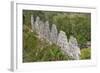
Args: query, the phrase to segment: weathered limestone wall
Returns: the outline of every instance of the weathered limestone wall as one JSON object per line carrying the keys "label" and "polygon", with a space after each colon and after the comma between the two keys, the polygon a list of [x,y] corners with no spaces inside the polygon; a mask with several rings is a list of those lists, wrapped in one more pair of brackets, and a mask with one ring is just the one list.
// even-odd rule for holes
{"label": "weathered limestone wall", "polygon": [[80,54],[80,49],[78,45],[77,41],[75,37],[71,36],[70,37],[69,41],[68,42],[67,36],[65,32],[61,30],[60,30],[59,34],[57,28],[55,24],[52,24],[51,31],[49,25],[49,21],[44,22],[40,20],[40,19],[37,15],[36,20],[35,22],[34,19],[33,15],[32,14],[31,19],[32,30],[37,33],[39,38],[41,39],[45,39],[49,42],[53,43],[59,46],[62,51],[67,55],[71,57],[76,60],[79,60],[80,58],[80,56],[81,52]]}

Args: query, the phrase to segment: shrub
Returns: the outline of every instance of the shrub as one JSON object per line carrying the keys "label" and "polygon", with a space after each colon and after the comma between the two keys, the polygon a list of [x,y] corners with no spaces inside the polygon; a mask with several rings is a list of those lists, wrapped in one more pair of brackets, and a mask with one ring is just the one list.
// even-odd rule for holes
{"label": "shrub", "polygon": [[91,49],[89,48],[84,48],[82,49],[81,50],[81,57],[80,55],[81,59],[91,59]]}

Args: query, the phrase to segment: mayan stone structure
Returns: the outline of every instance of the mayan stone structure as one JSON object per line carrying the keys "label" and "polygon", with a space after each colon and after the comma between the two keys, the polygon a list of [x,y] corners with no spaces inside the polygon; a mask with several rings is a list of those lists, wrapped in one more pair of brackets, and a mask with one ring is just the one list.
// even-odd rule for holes
{"label": "mayan stone structure", "polygon": [[51,30],[50,34],[50,38],[51,42],[57,44],[58,31],[57,28],[55,24],[53,24]]}
{"label": "mayan stone structure", "polygon": [[41,19],[40,21],[40,18],[37,16],[34,22],[34,18],[32,14],[31,18],[31,22],[32,30],[37,33],[38,37],[38,38],[43,40],[44,39],[48,41],[46,42],[50,42],[50,43],[58,45],[64,54],[65,54],[76,60],[79,60],[80,58],[80,53],[81,55],[80,50],[80,49],[78,45],[78,43],[75,37],[71,36],[70,35],[69,41],[65,32],[61,30],[60,30],[59,34],[57,28],[55,24],[52,24],[51,31],[50,28],[49,21],[45,21],[44,23]]}
{"label": "mayan stone structure", "polygon": [[79,60],[80,58],[80,53],[81,55],[80,50],[80,49],[77,42],[76,38],[72,36],[70,36],[69,43],[70,48],[72,55],[73,58]]}

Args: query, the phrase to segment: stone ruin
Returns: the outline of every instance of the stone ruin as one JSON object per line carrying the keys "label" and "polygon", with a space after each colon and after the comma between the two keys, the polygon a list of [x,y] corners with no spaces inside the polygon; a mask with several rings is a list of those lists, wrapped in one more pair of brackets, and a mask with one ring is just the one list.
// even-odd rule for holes
{"label": "stone ruin", "polygon": [[55,24],[53,24],[51,29],[50,36],[50,41],[55,44],[57,43],[58,32],[57,28]]}
{"label": "stone ruin", "polygon": [[34,23],[34,18],[32,14],[31,16],[31,22],[32,30],[33,32],[35,28]]}
{"label": "stone ruin", "polygon": [[40,29],[39,28],[40,24],[39,26],[40,18],[38,17],[36,17],[36,22],[35,20],[34,26],[35,30],[34,30],[39,36],[40,33]]}
{"label": "stone ruin", "polygon": [[79,60],[77,59],[81,59],[79,57],[81,53],[80,54],[80,49],[77,42],[76,38],[72,36],[70,36],[69,43],[69,44],[71,55],[73,58]]}
{"label": "stone ruin", "polygon": [[46,39],[49,43],[53,43],[59,46],[63,53],[67,55],[76,60],[79,60],[80,58],[80,53],[81,55],[80,50],[80,49],[77,42],[76,38],[72,36],[71,35],[68,42],[67,36],[65,32],[61,30],[60,30],[59,34],[57,28],[55,24],[52,24],[51,30],[50,31],[49,21],[44,22],[40,20],[40,19],[37,15],[35,22],[34,19],[33,14],[31,17],[31,22],[32,30],[37,33],[39,38],[42,39]]}
{"label": "stone ruin", "polygon": [[50,41],[50,33],[49,22],[47,20],[44,24],[44,38],[48,41]]}
{"label": "stone ruin", "polygon": [[44,26],[45,26],[43,22],[41,20],[39,23],[39,38],[43,39],[44,37],[44,29],[45,31]]}
{"label": "stone ruin", "polygon": [[60,31],[60,32],[57,39],[57,44],[65,54],[70,55],[70,50],[69,52],[70,49],[69,44],[67,38],[67,37],[64,31]]}

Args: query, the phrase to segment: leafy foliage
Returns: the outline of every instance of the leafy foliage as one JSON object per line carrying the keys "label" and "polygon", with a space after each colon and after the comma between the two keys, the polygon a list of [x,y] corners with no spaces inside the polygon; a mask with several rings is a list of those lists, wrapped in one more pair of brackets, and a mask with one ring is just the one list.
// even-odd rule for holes
{"label": "leafy foliage", "polygon": [[89,48],[84,48],[82,49],[81,50],[81,59],[90,59],[91,57],[91,49]]}

